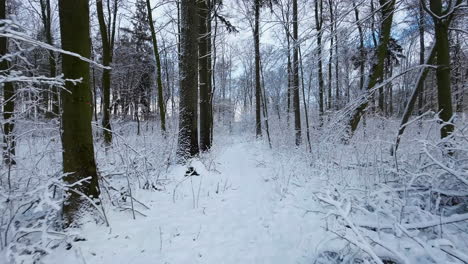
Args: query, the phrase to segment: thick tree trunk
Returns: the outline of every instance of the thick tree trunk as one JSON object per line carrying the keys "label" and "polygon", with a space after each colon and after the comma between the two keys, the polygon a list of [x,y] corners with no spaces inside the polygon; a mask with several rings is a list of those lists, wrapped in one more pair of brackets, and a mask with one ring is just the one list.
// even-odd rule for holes
{"label": "thick tree trunk", "polygon": [[[379,0],[381,5],[382,19],[380,30],[379,39],[379,43],[377,47],[376,56],[374,64],[372,67],[367,88],[369,93],[376,85],[382,81],[384,71],[384,67],[385,59],[387,56],[387,51],[388,43],[390,38],[391,28],[393,20],[393,15],[395,3],[395,0]],[[352,113],[352,115],[348,124],[348,137],[352,137],[352,136],[357,128],[362,116],[366,109],[369,103],[368,99],[364,99],[364,100]]]}
{"label": "thick tree trunk", "polygon": [[[90,179],[72,187],[67,191],[68,196],[63,206],[64,217],[67,224],[72,224],[82,208],[87,205],[86,199],[76,192],[79,192],[91,198],[96,198],[100,195],[94,152],[91,122],[91,103],[89,81],[89,64],[77,58],[67,55],[63,55],[62,64],[63,72],[65,79],[82,79],[80,83],[66,82],[65,87],[69,92],[62,92],[63,112],[62,120],[63,170],[68,175],[63,179],[69,184],[73,184],[78,181],[88,178]],[[77,53],[86,58],[90,58],[90,49],[89,8],[88,0],[59,0],[59,9],[62,49]]]}
{"label": "thick tree trunk", "polygon": [[196,0],[180,0],[180,11],[181,19],[180,24],[181,28],[180,41],[181,50],[179,64],[180,91],[179,114],[179,123],[178,146],[177,155],[181,161],[199,154],[197,119],[198,89],[198,46],[197,42],[198,34],[198,16]]}
{"label": "thick tree trunk", "polygon": [[[3,138],[3,158],[4,162],[8,165],[12,165],[16,163],[14,158],[15,154],[15,137],[13,132],[15,125],[14,115],[15,103],[15,93],[14,84],[11,82],[4,82],[3,85],[3,133],[4,133]],[[0,57],[4,57],[8,52],[8,39],[4,37],[0,37]],[[2,60],[0,63],[0,70],[3,74],[8,75],[10,66],[7,60]],[[6,0],[1,0],[0,5],[0,19],[6,19]]]}
{"label": "thick tree trunk", "polygon": [[[103,69],[102,80],[103,106],[103,114],[102,123],[104,139],[105,144],[108,146],[112,144],[112,135],[110,119],[111,110],[110,101],[111,73],[111,69]],[[109,66],[112,58],[112,54],[111,45],[104,16],[102,0],[96,0],[96,6],[99,25],[102,43],[103,55],[103,66]]]}
{"label": "thick tree trunk", "polygon": [[254,9],[255,16],[254,27],[254,33],[253,31],[254,36],[255,56],[255,93],[256,101],[255,99],[256,109],[256,120],[255,118],[256,124],[256,137],[262,137],[261,120],[261,91],[260,68],[260,35],[259,31],[260,15],[260,9],[261,5],[260,0],[255,0]]}
{"label": "thick tree trunk", "polygon": [[[450,77],[451,73],[450,66],[450,50],[448,34],[448,30],[449,24],[447,19],[440,19],[447,11],[442,10],[442,0],[430,0],[430,9],[435,16],[433,16],[435,31],[435,46],[437,53],[437,68],[436,73],[439,111],[440,112],[439,117],[445,122],[449,122],[451,119],[453,114],[451,92],[451,82]],[[454,128],[453,124],[444,124],[441,128],[440,134],[442,139],[448,136],[453,132]]]}
{"label": "thick tree trunk", "polygon": [[301,144],[302,140],[301,126],[300,107],[299,79],[299,54],[298,49],[299,51],[298,32],[298,13],[297,0],[293,0],[293,22],[292,20],[293,28],[293,61],[292,65],[293,75],[292,77],[293,81],[292,89],[293,93],[293,100],[295,123],[295,142],[298,147]]}
{"label": "thick tree trunk", "polygon": [[157,91],[158,99],[158,104],[160,116],[161,128],[163,135],[166,131],[166,112],[163,95],[162,75],[160,55],[159,52],[158,44],[152,16],[152,11],[151,7],[150,0],[146,0],[148,12],[148,17],[151,33],[153,48],[156,64]]}
{"label": "thick tree trunk", "polygon": [[211,114],[210,99],[211,80],[209,72],[211,67],[211,63],[208,58],[210,50],[208,46],[208,39],[210,38],[208,26],[208,21],[210,18],[209,6],[206,0],[198,0],[199,33],[199,42],[198,47],[199,57],[198,61],[199,67],[199,82],[200,104],[200,151],[208,151],[211,147],[211,122],[210,118]]}

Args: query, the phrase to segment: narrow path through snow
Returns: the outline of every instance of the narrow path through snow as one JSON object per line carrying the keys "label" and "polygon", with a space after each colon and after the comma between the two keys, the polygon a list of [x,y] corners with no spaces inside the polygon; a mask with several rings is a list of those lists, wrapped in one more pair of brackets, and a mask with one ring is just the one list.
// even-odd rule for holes
{"label": "narrow path through snow", "polygon": [[[311,196],[313,190],[297,187],[282,197],[278,191],[278,177],[284,177],[275,165],[278,161],[271,151],[258,142],[236,142],[213,152],[215,170],[207,171],[202,162],[196,160],[192,164],[200,174],[200,177],[184,178],[184,167],[175,168],[171,173],[176,180],[181,182],[174,191],[175,184],[169,185],[166,192],[138,190],[136,197],[149,206],[150,210],[142,211],[147,217],[138,216],[134,221],[129,214],[115,211],[109,213],[111,228],[89,223],[83,227],[82,235],[86,237],[86,241],[74,243],[71,250],[61,250],[48,257],[47,263],[203,263],[211,264],[226,263],[310,263],[316,253],[315,249],[324,236],[321,219],[317,215],[305,214],[305,210],[316,205]],[[318,180],[314,180],[312,185],[318,187]]]}

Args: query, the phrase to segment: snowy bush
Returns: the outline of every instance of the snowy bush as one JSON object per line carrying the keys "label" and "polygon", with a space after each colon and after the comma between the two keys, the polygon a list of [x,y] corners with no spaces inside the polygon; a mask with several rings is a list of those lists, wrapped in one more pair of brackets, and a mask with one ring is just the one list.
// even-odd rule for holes
{"label": "snowy bush", "polygon": [[[331,187],[325,191],[315,195],[326,207],[327,230],[346,242],[340,249],[336,248],[321,257],[334,258],[337,263],[345,260],[357,263],[370,261],[376,263],[467,263],[468,257],[464,252],[466,247],[468,224],[467,192],[468,180],[466,161],[468,157],[468,143],[467,126],[461,122],[452,135],[444,140],[432,139],[422,139],[407,143],[413,147],[412,151],[398,153],[395,158],[388,155],[367,165],[379,168],[384,177],[377,181],[358,186],[351,185],[328,178]],[[438,119],[425,122],[436,127],[440,126]],[[350,245],[355,253],[349,253]],[[380,178],[375,174],[370,177]]]}

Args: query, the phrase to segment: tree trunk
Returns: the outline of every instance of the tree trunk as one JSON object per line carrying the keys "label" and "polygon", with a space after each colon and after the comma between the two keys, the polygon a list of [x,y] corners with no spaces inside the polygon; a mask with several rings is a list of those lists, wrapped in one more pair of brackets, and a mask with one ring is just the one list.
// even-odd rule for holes
{"label": "tree trunk", "polygon": [[[102,123],[104,139],[104,143],[109,147],[112,143],[112,135],[110,119],[110,113],[111,109],[110,104],[111,69],[103,69],[102,78],[103,107],[103,116]],[[102,43],[103,55],[103,66],[110,66],[112,54],[111,45],[104,16],[102,0],[96,0],[96,6],[99,25]]]}
{"label": "tree trunk", "polygon": [[[423,6],[423,4],[420,0],[419,5],[419,17],[418,21],[419,37],[419,44],[420,48],[419,57],[419,62],[420,64],[424,64],[425,58],[425,42],[424,37],[425,29],[424,14],[422,4]],[[418,112],[420,116],[422,114],[425,102],[424,101],[424,83],[422,83],[418,93],[418,99],[419,97],[418,104]]]}
{"label": "tree trunk", "polygon": [[329,9],[330,15],[330,47],[329,51],[328,72],[328,94],[327,109],[331,110],[332,108],[332,101],[333,103],[332,94],[332,68],[333,52],[334,44],[335,46],[334,39],[335,41],[333,34],[334,36],[335,32],[333,22],[333,9],[332,4],[333,6],[332,0],[328,0]]}
{"label": "tree trunk", "polygon": [[[451,82],[450,77],[451,73],[450,66],[450,50],[448,34],[449,22],[445,19],[440,18],[448,12],[442,10],[442,0],[430,0],[430,10],[432,11],[435,30],[435,46],[437,54],[436,60],[437,64],[436,76],[437,80],[438,102],[440,115],[439,116],[443,122],[450,122],[453,114],[451,92]],[[448,136],[453,132],[454,128],[453,124],[444,124],[441,128],[440,134],[442,139]]]}
{"label": "tree trunk", "polygon": [[[89,64],[77,58],[67,55],[63,55],[62,66],[64,78],[69,79],[81,79],[80,83],[66,82],[65,87],[69,92],[62,92],[63,112],[62,120],[63,170],[68,175],[63,178],[69,185],[89,177],[90,179],[72,187],[67,191],[68,195],[63,206],[64,217],[67,225],[72,224],[82,208],[88,205],[85,198],[81,196],[79,192],[91,198],[96,198],[100,195],[94,152],[91,122],[91,103],[89,81]],[[77,53],[86,58],[90,58],[90,49],[89,8],[88,0],[59,0],[59,9],[62,49]]]}
{"label": "tree trunk", "polygon": [[319,109],[320,127],[323,122],[324,106],[324,82],[323,78],[322,59],[322,33],[323,35],[322,29],[323,19],[322,15],[323,7],[323,0],[315,0],[315,19],[317,34],[317,48],[318,70],[318,74],[319,96]]}
{"label": "tree trunk", "polygon": [[[49,45],[53,46],[52,27],[52,22],[50,0],[40,0],[41,13],[42,21],[44,28],[46,41]],[[58,95],[59,91],[56,86],[53,86],[49,92],[52,94],[52,112],[54,116],[59,116],[59,102]],[[54,78],[56,75],[56,62],[55,53],[49,49],[49,77]],[[47,101],[47,108],[48,110],[48,99]],[[48,93],[47,96],[48,98]]]}
{"label": "tree trunk", "polygon": [[198,47],[199,57],[198,61],[199,67],[199,83],[200,105],[200,151],[208,151],[211,147],[211,124],[210,115],[211,109],[210,104],[211,80],[209,72],[211,67],[211,63],[208,59],[209,53],[208,42],[208,38],[210,38],[208,26],[208,21],[210,18],[209,6],[206,0],[198,0],[199,33],[199,42]]}
{"label": "tree trunk", "polygon": [[359,55],[360,53],[359,60],[359,74],[360,72],[359,79],[359,86],[360,90],[364,90],[364,77],[365,63],[364,42],[364,36],[362,27],[359,16],[359,12],[357,7],[354,1],[353,2],[354,11],[355,15],[355,18],[358,30],[359,36]]}
{"label": "tree trunk", "polygon": [[260,69],[260,38],[259,34],[260,13],[260,9],[261,5],[260,0],[255,0],[254,9],[255,16],[254,27],[254,35],[255,57],[255,93],[256,101],[255,99],[256,107],[256,137],[262,137],[261,120],[261,92]]}
{"label": "tree trunk", "polygon": [[180,0],[180,11],[181,19],[180,23],[181,29],[180,40],[181,50],[179,64],[180,91],[179,114],[179,123],[178,146],[177,154],[181,162],[182,161],[199,154],[198,139],[197,116],[198,92],[198,50],[197,46],[198,30],[198,15],[196,1],[192,0]]}
{"label": "tree trunk", "polygon": [[293,95],[293,101],[295,121],[295,142],[298,147],[301,144],[302,140],[301,128],[300,107],[299,79],[299,54],[298,49],[299,51],[298,32],[298,13],[297,0],[293,0],[293,19],[292,23],[293,27],[293,61],[292,65],[293,73],[293,83],[292,87]]}
{"label": "tree trunk", "polygon": [[[381,5],[382,19],[381,28],[380,26],[379,42],[376,53],[375,63],[372,67],[367,87],[367,91],[373,93],[372,89],[379,83],[382,81],[384,71],[384,67],[385,59],[387,56],[387,51],[388,43],[390,38],[391,28],[393,20],[393,15],[395,3],[395,0],[379,0]],[[352,112],[352,116],[348,124],[348,137],[352,137],[352,136],[357,128],[362,116],[366,109],[369,103],[368,98],[364,98],[364,101]]]}
{"label": "tree trunk", "polygon": [[152,11],[151,7],[150,0],[146,0],[148,12],[148,18],[150,26],[152,40],[153,48],[156,64],[156,74],[158,90],[157,92],[158,96],[158,103],[160,116],[161,128],[163,135],[166,131],[166,112],[163,95],[162,75],[161,64],[160,56],[158,46],[157,39],[152,16]]}
{"label": "tree trunk", "polygon": [[[429,67],[424,67],[426,68],[421,69],[416,83],[416,86],[407,104],[405,109],[397,136],[396,143],[395,142],[394,152],[396,152],[398,148],[401,136],[404,132],[407,126],[405,126],[409,119],[412,113],[418,96],[421,95],[420,90],[423,86],[426,78],[429,71]],[[435,47],[432,47],[429,56],[423,64],[429,65],[433,64],[436,55],[436,51]]]}
{"label": "tree trunk", "polygon": [[[15,153],[15,144],[16,146],[15,137],[13,132],[15,125],[14,115],[15,103],[15,93],[14,84],[11,82],[4,82],[3,85],[3,133],[4,133],[3,140],[3,157],[5,164],[10,165],[16,164],[14,159]],[[8,39],[4,37],[0,37],[0,58],[4,58],[4,57],[8,52]],[[0,71],[7,76],[9,75],[9,70],[10,66],[8,61],[5,59],[0,62]],[[1,0],[0,5],[0,19],[6,19],[6,0]]]}

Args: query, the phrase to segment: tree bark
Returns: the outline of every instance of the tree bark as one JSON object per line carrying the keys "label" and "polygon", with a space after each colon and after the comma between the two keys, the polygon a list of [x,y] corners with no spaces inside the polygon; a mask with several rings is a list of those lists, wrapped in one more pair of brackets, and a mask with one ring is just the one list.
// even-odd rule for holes
{"label": "tree bark", "polygon": [[328,91],[327,109],[331,110],[333,101],[332,94],[332,69],[333,51],[334,45],[338,45],[334,41],[334,36],[335,32],[333,22],[333,9],[332,4],[333,6],[332,0],[328,0],[329,9],[330,17],[330,47],[329,51],[328,72]]}
{"label": "tree bark", "polygon": [[320,127],[323,123],[324,107],[324,82],[323,78],[322,59],[322,33],[323,35],[322,29],[323,19],[322,15],[323,11],[323,0],[315,0],[315,20],[317,35],[317,48],[318,70],[318,74],[319,96],[319,109]]}
{"label": "tree bark", "polygon": [[[103,107],[103,116],[102,123],[104,139],[104,143],[109,147],[112,143],[112,135],[110,119],[110,113],[111,109],[110,102],[111,72],[111,69],[103,69],[102,78]],[[103,7],[102,0],[96,0],[96,6],[99,25],[102,43],[103,55],[103,66],[110,66],[112,57],[111,43],[109,38],[109,34],[104,17]]]}
{"label": "tree bark", "polygon": [[[63,74],[66,79],[81,79],[80,83],[66,82],[65,87],[69,92],[62,92],[63,112],[62,120],[63,170],[67,175],[63,178],[67,184],[71,184],[89,177],[88,181],[83,181],[80,185],[76,185],[67,190],[68,195],[63,206],[64,217],[67,226],[73,223],[81,210],[88,205],[85,198],[81,196],[79,192],[91,198],[97,198],[100,193],[95,159],[91,123],[92,112],[89,82],[89,64],[77,58],[67,55],[63,55],[62,64]],[[90,57],[90,49],[89,6],[88,0],[59,0],[59,8],[62,48],[88,58]]]}
{"label": "tree bark", "polygon": [[[15,147],[16,145],[15,136],[13,132],[15,125],[14,115],[15,103],[15,90],[13,82],[4,82],[3,85],[3,133],[4,133],[3,138],[3,159],[6,165],[12,165],[16,164],[14,157],[15,155]],[[8,39],[4,37],[0,37],[0,57],[3,58],[8,52]],[[9,74],[10,63],[5,59],[0,62],[0,72],[6,75],[10,75]],[[6,19],[6,0],[1,0],[0,5],[0,19]]]}
{"label": "tree bark", "polygon": [[[443,122],[450,122],[453,114],[451,92],[451,82],[450,78],[451,74],[450,63],[450,50],[448,34],[449,20],[440,18],[451,10],[442,10],[442,0],[430,0],[430,9],[433,14],[434,27],[435,31],[435,46],[437,53],[437,68],[436,73],[439,111],[440,112],[439,116]],[[446,123],[441,128],[440,134],[442,139],[448,136],[453,132],[454,128],[453,124]]]}
{"label": "tree bark", "polygon": [[293,75],[293,83],[292,87],[293,95],[293,100],[295,123],[295,142],[297,146],[301,145],[302,139],[301,127],[300,106],[299,80],[299,54],[298,49],[299,51],[298,32],[298,13],[297,0],[293,0],[293,19],[292,23],[293,27],[293,61],[292,65]]}
{"label": "tree bark", "polygon": [[255,117],[256,125],[256,137],[262,137],[261,120],[261,91],[260,68],[260,35],[259,31],[260,15],[260,11],[261,5],[260,0],[255,0],[254,9],[255,16],[254,27],[254,38],[255,60],[255,93],[256,101],[255,99],[256,109],[256,119]]}
{"label": "tree bark", "polygon": [[[47,44],[53,46],[54,42],[52,34],[52,16],[51,11],[50,0],[40,0],[41,13],[42,21],[44,28],[46,40]],[[54,116],[59,116],[59,89],[54,85],[49,92],[52,94],[52,112]],[[56,75],[56,62],[55,53],[51,50],[49,50],[49,77],[54,78]],[[46,106],[48,110],[48,99]],[[48,97],[48,92],[46,96]]]}
{"label": "tree bark", "polygon": [[359,16],[359,12],[357,7],[355,3],[355,1],[353,1],[354,12],[355,14],[355,18],[358,30],[359,36],[359,70],[360,74],[359,79],[359,84],[360,90],[364,90],[364,77],[365,63],[364,42],[364,36],[362,27]]}
{"label": "tree bark", "polygon": [[200,105],[200,151],[208,151],[211,147],[211,119],[210,121],[211,111],[210,100],[211,80],[209,72],[211,67],[211,62],[208,57],[210,52],[208,40],[210,37],[208,26],[208,21],[210,18],[209,6],[206,0],[198,0],[199,34],[199,42],[198,47],[199,57],[198,61],[199,67],[199,83]]}
{"label": "tree bark", "polygon": [[[425,29],[424,14],[422,4],[423,6],[423,4],[420,0],[419,5],[419,17],[418,21],[419,37],[419,44],[420,48],[419,57],[419,62],[420,64],[424,64],[425,58],[425,42],[424,37],[425,33]],[[423,111],[424,103],[425,105],[424,98],[424,84],[423,82],[418,92],[418,99],[419,97],[418,104],[418,113],[421,115]]]}
{"label": "tree bark", "polygon": [[198,34],[198,16],[196,0],[180,0],[180,13],[181,17],[180,26],[181,27],[180,42],[181,50],[179,64],[180,91],[179,114],[179,123],[178,146],[177,154],[181,162],[199,153],[197,120],[198,88]]}
{"label": "tree bark", "polygon": [[[374,64],[372,67],[367,88],[368,93],[371,92],[372,88],[376,85],[382,81],[384,71],[384,67],[385,59],[387,56],[387,51],[388,43],[390,38],[391,28],[393,20],[393,15],[395,3],[395,0],[379,0],[381,5],[382,18],[382,22],[380,27],[379,42],[376,53],[376,56]],[[362,116],[366,109],[369,103],[368,99],[365,99],[352,113],[352,115],[348,123],[348,137],[352,137],[352,136],[357,128]]]}
{"label": "tree bark", "polygon": [[152,16],[152,11],[151,7],[150,0],[146,0],[148,12],[148,17],[151,33],[153,48],[156,64],[156,74],[158,90],[157,92],[158,96],[158,102],[160,117],[161,126],[161,130],[163,134],[166,132],[166,112],[163,95],[162,75],[160,55],[159,52],[158,44]]}

